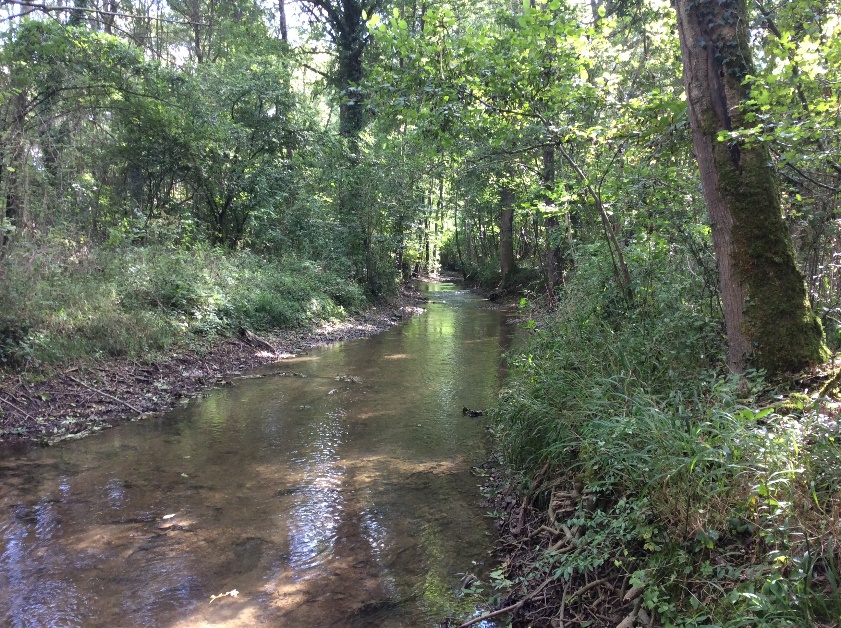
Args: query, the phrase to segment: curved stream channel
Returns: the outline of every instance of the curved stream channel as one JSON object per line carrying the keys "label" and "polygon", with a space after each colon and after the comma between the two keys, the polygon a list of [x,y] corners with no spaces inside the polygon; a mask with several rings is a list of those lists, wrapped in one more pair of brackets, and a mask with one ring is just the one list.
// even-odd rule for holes
{"label": "curved stream channel", "polygon": [[[499,312],[477,307],[478,298],[448,283],[423,286],[433,300],[427,312],[373,338],[339,343],[256,371],[159,418],[124,425],[77,442],[5,456],[0,461],[0,623],[12,626],[432,626],[450,614],[469,615],[472,609],[459,609],[455,592],[466,569],[483,574],[493,536],[470,468],[487,456],[486,419],[462,417],[461,407],[483,408],[492,403],[504,375],[499,356],[511,343],[513,331]],[[210,597],[236,590],[237,596]]]}

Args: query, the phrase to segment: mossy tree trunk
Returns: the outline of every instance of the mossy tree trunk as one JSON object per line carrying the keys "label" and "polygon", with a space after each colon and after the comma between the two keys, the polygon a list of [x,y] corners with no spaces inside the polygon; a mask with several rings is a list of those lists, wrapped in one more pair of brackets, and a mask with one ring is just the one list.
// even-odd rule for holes
{"label": "mossy tree trunk", "polygon": [[357,150],[358,137],[365,125],[365,114],[364,96],[361,86],[364,76],[363,54],[370,41],[370,37],[366,20],[384,5],[383,0],[305,0],[304,6],[312,8],[312,15],[328,28],[328,34],[336,47],[338,59],[333,81],[340,93],[340,105],[339,128],[340,135],[347,138],[353,151]]}
{"label": "mossy tree trunk", "polygon": [[338,199],[341,214],[346,217],[349,235],[351,255],[354,259],[357,277],[365,280],[371,294],[381,293],[380,273],[373,237],[373,217],[370,209],[364,201],[364,182],[359,171],[355,172],[362,162],[359,137],[366,124],[363,81],[365,75],[364,52],[371,40],[366,20],[384,5],[383,0],[304,0],[302,6],[314,20],[325,26],[328,35],[336,49],[337,61],[331,79],[339,94],[339,135],[346,140],[348,151],[348,164],[351,170],[350,179],[343,187]]}
{"label": "mossy tree trunk", "polygon": [[742,373],[748,365],[764,368],[771,375],[797,371],[826,358],[821,325],[811,310],[802,276],[796,266],[792,242],[782,217],[780,199],[769,151],[761,142],[718,141],[719,133],[742,130],[746,123],[742,104],[750,95],[744,80],[753,70],[747,30],[747,7],[744,0],[675,0],[690,124],[716,252],[728,343],[728,362],[731,372]]}

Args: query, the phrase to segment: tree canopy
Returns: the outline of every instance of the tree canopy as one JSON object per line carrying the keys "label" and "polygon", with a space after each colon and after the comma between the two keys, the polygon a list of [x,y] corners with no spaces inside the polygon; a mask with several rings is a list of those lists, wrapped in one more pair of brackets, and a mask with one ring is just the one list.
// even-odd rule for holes
{"label": "tree canopy", "polygon": [[[836,0],[576,0],[299,0],[78,0],[52,3],[0,0],[0,363],[6,368],[159,349],[188,333],[205,336],[253,327],[301,325],[391,294],[412,275],[450,271],[498,295],[515,294],[545,314],[527,322],[531,343],[512,362],[515,375],[500,410],[499,438],[508,460],[526,469],[549,465],[580,470],[592,488],[587,545],[548,557],[555,579],[597,573],[608,554],[631,586],[647,587],[645,602],[668,625],[710,599],[712,623],[839,616],[810,586],[829,583],[841,557],[814,549],[838,545],[826,522],[837,515],[838,457],[825,400],[810,383],[798,407],[803,425],[766,413],[782,396],[774,386],[826,377],[819,365],[841,346],[841,132],[841,4]],[[736,569],[731,552],[713,555],[718,537],[745,533],[768,551],[751,572]],[[687,597],[689,575],[674,570],[701,555],[722,584]],[[782,533],[794,523],[808,539],[805,545]],[[715,501],[717,512],[692,509],[693,500]],[[768,408],[736,409],[747,398]]]}

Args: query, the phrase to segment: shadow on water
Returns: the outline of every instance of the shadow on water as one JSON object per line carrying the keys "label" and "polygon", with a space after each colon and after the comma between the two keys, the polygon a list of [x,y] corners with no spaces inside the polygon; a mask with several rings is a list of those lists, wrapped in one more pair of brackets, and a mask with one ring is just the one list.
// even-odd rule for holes
{"label": "shadow on water", "polygon": [[161,418],[135,423],[68,445],[22,452],[0,460],[0,620],[12,626],[431,626],[451,614],[462,618],[475,611],[457,600],[455,591],[466,568],[482,574],[492,539],[491,525],[478,504],[477,479],[469,471],[488,454],[483,420],[462,417],[461,407],[482,408],[492,403],[501,382],[500,353],[510,345],[513,332],[500,313],[476,307],[477,298],[451,284],[432,284],[428,312],[373,338],[336,344],[279,364],[299,377],[278,376],[278,364],[255,372],[266,377],[242,379]]}

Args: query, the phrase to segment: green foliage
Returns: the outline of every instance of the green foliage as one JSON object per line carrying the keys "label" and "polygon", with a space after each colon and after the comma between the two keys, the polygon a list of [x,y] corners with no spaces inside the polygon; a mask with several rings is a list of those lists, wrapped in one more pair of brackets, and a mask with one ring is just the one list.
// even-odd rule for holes
{"label": "green foliage", "polygon": [[721,374],[721,332],[716,314],[691,308],[703,286],[693,275],[681,273],[679,259],[660,258],[645,289],[646,305],[626,307],[605,281],[609,268],[599,268],[596,259],[579,260],[579,269],[558,310],[539,320],[522,357],[513,357],[514,373],[501,399],[497,429],[508,461],[535,471],[546,462],[583,485],[585,498],[565,525],[584,531],[573,551],[546,556],[559,579],[599,569],[618,569],[644,588],[644,603],[662,625],[802,625],[839,620],[837,527],[841,501],[841,433],[830,415],[838,405],[799,396],[799,411],[785,416],[769,408],[756,410],[763,382],[758,374],[741,383]]}
{"label": "green foliage", "polygon": [[342,318],[363,308],[367,302],[361,287],[310,262],[301,262],[293,258],[268,260],[246,252],[233,254],[210,248],[181,249],[159,245],[108,250],[95,249],[81,241],[54,239],[15,253],[5,264],[2,278],[3,296],[0,305],[4,314],[0,357],[5,367],[38,366],[71,360],[114,356],[137,356],[159,351],[190,338],[234,332],[241,327],[267,331]]}
{"label": "green foliage", "polygon": [[31,357],[31,350],[28,342],[29,330],[23,323],[12,318],[3,317],[0,321],[0,367],[5,368],[18,368],[24,365]]}
{"label": "green foliage", "polygon": [[[135,356],[244,327],[268,330],[342,317],[395,288],[398,275],[418,264],[423,272],[456,265],[455,231],[466,275],[491,288],[499,284],[500,190],[515,193],[514,245],[520,285],[549,284],[549,259],[558,263],[564,287],[546,318],[533,322],[529,348],[512,360],[515,374],[501,404],[498,430],[510,462],[533,470],[547,460],[585,480],[594,508],[575,514],[585,534],[577,551],[547,558],[561,576],[598,568],[612,556],[635,584],[646,584],[645,602],[663,624],[778,625],[838,620],[838,486],[838,427],[826,418],[838,410],[809,394],[781,401],[768,413],[751,396],[761,384],[758,375],[737,386],[722,374],[724,347],[716,269],[692,154],[673,11],[664,2],[454,2],[407,4],[384,11],[380,2],[318,3],[314,14],[325,19],[312,38],[331,33],[338,58],[334,67],[272,38],[266,11],[250,0],[161,2],[163,21],[133,20],[106,25],[104,16],[57,12],[7,20],[0,57],[0,366],[22,368],[100,356]],[[728,150],[757,141],[767,145],[781,176],[783,208],[815,306],[835,348],[841,345],[838,191],[841,187],[839,3],[835,0],[770,0],[756,4],[751,43],[758,68],[746,80],[745,127],[719,137]],[[622,284],[621,253],[631,285]]]}

